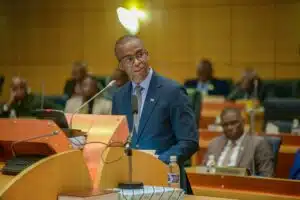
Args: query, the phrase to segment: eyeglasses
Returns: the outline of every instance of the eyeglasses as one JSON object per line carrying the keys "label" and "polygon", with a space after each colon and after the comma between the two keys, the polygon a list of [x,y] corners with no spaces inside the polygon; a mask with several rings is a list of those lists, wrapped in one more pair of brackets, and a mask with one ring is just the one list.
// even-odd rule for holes
{"label": "eyeglasses", "polygon": [[130,55],[124,56],[121,60],[120,58],[119,65],[125,66],[129,66],[134,64],[136,58],[139,61],[143,61],[148,54],[148,52],[144,50],[140,50],[135,53],[135,55]]}

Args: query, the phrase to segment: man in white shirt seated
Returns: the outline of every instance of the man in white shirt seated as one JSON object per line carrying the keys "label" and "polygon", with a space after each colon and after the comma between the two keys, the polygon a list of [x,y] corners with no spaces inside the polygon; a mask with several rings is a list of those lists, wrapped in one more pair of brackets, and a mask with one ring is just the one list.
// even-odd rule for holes
{"label": "man in white shirt seated", "polygon": [[[89,76],[84,79],[81,88],[82,86],[82,95],[80,96],[73,96],[67,101],[65,109],[65,112],[70,113],[74,113],[83,103],[87,101],[92,97],[98,92],[100,91],[100,87],[98,85],[97,81],[92,77]],[[99,96],[93,100],[87,105],[83,108],[80,111],[81,114],[99,114],[103,115],[107,114],[111,114],[112,105],[111,101],[101,96]]]}
{"label": "man in white shirt seated", "polygon": [[246,168],[250,171],[252,175],[256,175],[269,177],[273,176],[274,172],[274,157],[271,146],[263,137],[251,135],[245,132],[244,127],[244,121],[240,110],[235,108],[227,108],[222,111],[221,116],[221,124],[223,128],[224,135],[216,138],[210,143],[206,154],[204,160],[204,164],[206,165],[210,155],[214,156],[217,166],[222,167],[235,167]]}

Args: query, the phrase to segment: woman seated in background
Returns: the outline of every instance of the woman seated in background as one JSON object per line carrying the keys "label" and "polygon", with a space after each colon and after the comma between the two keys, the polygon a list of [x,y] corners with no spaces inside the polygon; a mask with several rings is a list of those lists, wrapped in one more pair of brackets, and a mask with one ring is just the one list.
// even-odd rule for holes
{"label": "woman seated in background", "polygon": [[262,82],[260,78],[255,71],[251,69],[247,69],[241,79],[236,85],[232,92],[227,96],[227,100],[233,101],[238,100],[243,100],[256,99],[260,101],[260,103],[263,99],[262,88]]}
{"label": "woman seated in background", "polygon": [[[73,96],[67,101],[66,105],[65,112],[70,113],[74,113],[81,105],[87,101],[97,93],[101,90],[96,79],[90,76],[88,76],[83,80],[82,85],[82,92],[80,96]],[[103,115],[107,114],[111,114],[112,102],[102,96],[99,96],[93,100],[87,105],[81,109],[79,113],[84,114],[99,114]]]}

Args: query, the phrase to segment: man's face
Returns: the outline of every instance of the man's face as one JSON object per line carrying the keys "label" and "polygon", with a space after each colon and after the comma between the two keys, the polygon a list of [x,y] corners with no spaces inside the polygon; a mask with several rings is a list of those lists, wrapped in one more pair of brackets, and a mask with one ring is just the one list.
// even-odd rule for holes
{"label": "man's face", "polygon": [[133,82],[138,83],[142,82],[146,77],[147,76],[149,71],[148,58],[148,54],[146,50],[144,48],[141,41],[138,39],[131,39],[127,41],[126,40],[123,44],[119,44],[116,48],[116,52],[117,58],[118,59],[120,63],[119,64],[120,69],[126,72],[129,77]]}
{"label": "man's face", "polygon": [[198,79],[202,82],[205,82],[209,81],[212,75],[211,67],[209,66],[210,65],[204,62],[201,62],[198,67],[197,72]]}
{"label": "man's face", "polygon": [[240,115],[233,111],[227,111],[223,116],[221,120],[221,124],[223,128],[224,133],[227,138],[231,140],[236,140],[241,137],[241,136],[244,132],[244,123],[242,118],[241,115]]}
{"label": "man's face", "polygon": [[85,97],[89,98],[93,96],[97,93],[97,85],[96,81],[90,78],[86,78],[82,83],[82,95]]}
{"label": "man's face", "polygon": [[15,99],[18,100],[23,100],[26,95],[26,85],[23,81],[19,79],[14,79],[16,80],[13,80],[11,88],[12,93],[14,93]]}

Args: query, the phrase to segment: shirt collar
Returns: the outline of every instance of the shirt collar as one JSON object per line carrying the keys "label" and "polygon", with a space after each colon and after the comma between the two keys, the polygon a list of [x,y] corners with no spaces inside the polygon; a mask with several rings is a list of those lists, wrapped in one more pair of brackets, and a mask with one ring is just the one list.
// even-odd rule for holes
{"label": "shirt collar", "polygon": [[[143,89],[144,90],[148,91],[147,90],[150,84],[151,79],[153,72],[152,68],[150,66],[148,74],[144,80],[139,84]],[[134,92],[134,88],[138,85],[132,81],[132,83],[131,81],[133,90]]]}
{"label": "shirt collar", "polygon": [[[236,146],[240,146],[243,141],[244,138],[246,134],[245,132],[242,136],[235,141]],[[228,142],[230,146],[232,143],[232,141],[230,140]]]}

